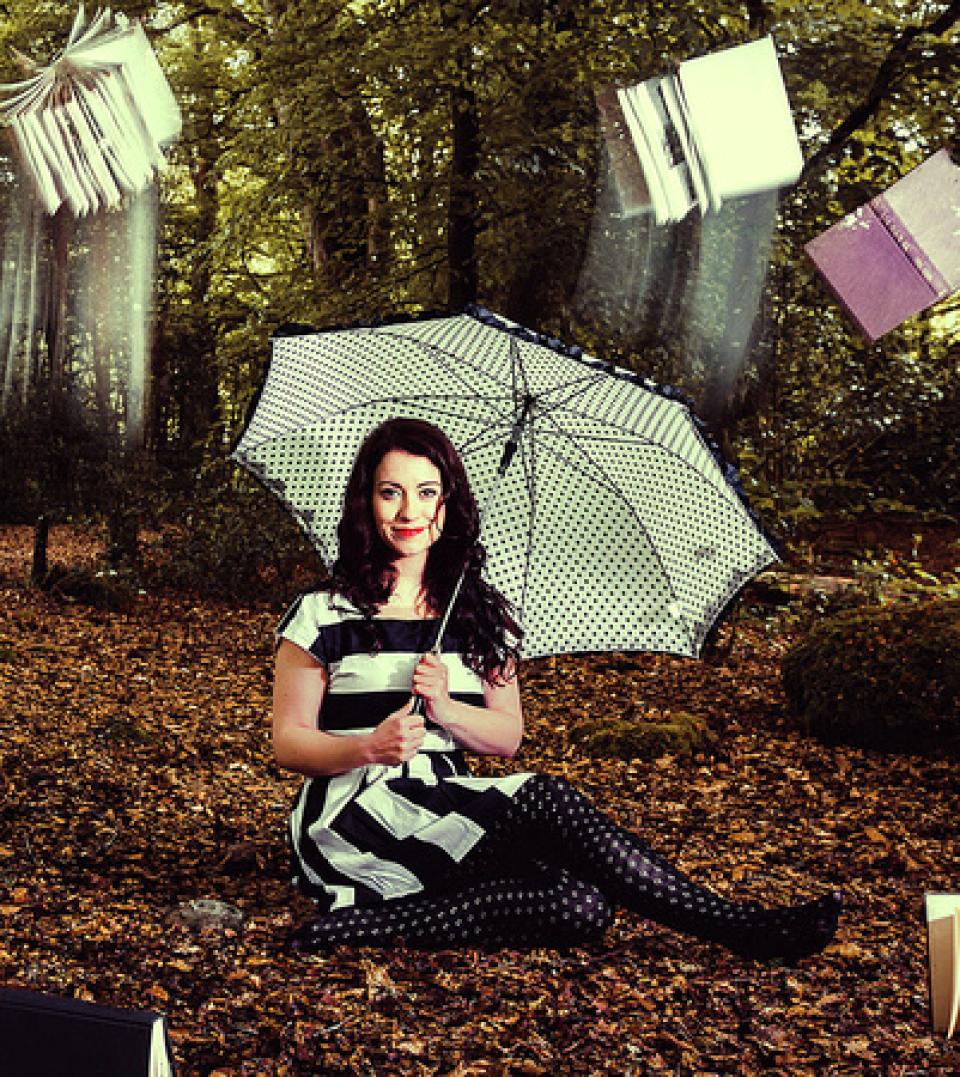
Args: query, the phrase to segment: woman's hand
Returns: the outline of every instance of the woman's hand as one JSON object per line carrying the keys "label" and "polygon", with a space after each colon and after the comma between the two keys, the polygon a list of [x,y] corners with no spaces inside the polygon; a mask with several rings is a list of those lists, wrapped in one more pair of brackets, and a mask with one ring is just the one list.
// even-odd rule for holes
{"label": "woman's hand", "polygon": [[379,724],[369,736],[369,762],[374,764],[395,765],[407,762],[419,751],[425,736],[425,726],[423,716],[410,713],[412,698],[407,705],[391,714]]}
{"label": "woman's hand", "polygon": [[449,692],[449,676],[447,668],[440,657],[432,652],[427,652],[414,669],[413,678],[413,689],[415,694],[423,698],[427,705],[427,715],[438,724],[443,724],[443,715],[449,712],[452,701]]}

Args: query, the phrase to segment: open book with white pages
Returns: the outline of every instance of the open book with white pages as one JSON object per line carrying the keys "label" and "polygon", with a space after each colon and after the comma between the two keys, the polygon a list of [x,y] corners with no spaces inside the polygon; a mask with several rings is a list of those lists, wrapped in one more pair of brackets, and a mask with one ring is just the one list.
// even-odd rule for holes
{"label": "open book with white pages", "polygon": [[165,162],[162,147],[176,138],[182,126],[179,107],[142,27],[107,8],[97,12],[88,26],[81,4],[63,51],[47,66],[39,66],[20,54],[19,61],[36,72],[24,81],[0,86],[8,96],[0,102],[0,113],[9,128],[22,165],[31,178],[45,212],[53,215],[64,203],[76,217],[120,205],[123,193],[145,190]]}
{"label": "open book with white pages", "polygon": [[600,89],[596,95],[604,138],[624,217],[651,211],[657,224],[679,221],[696,207],[702,213],[719,211],[725,200],[794,184],[802,169],[803,159],[773,39],[768,37],[682,62],[674,73],[654,77],[629,87]]}

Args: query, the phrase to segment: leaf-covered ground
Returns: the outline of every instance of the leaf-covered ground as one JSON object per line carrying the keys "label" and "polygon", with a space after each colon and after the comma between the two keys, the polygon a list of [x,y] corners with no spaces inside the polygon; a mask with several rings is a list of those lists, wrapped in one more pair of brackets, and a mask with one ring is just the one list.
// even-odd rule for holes
{"label": "leaf-covered ground", "polygon": [[[623,913],[600,945],[568,951],[340,951],[320,958],[289,957],[281,944],[291,924],[310,910],[289,892],[281,828],[296,782],[273,766],[268,737],[272,610],[231,608],[174,596],[142,596],[126,612],[104,612],[32,591],[23,586],[33,536],[28,528],[2,528],[0,549],[0,982],[165,1013],[181,1074],[483,1074],[626,1073],[944,1074],[960,1072],[960,1046],[929,1035],[922,897],[925,890],[957,889],[960,800],[955,763],[823,747],[790,731],[776,674],[785,639],[760,618],[739,625],[730,655],[722,666],[648,655],[556,659],[530,664],[523,683],[529,736],[514,766],[566,774],[623,823],[635,827],[697,877],[726,894],[774,903],[841,887],[849,901],[839,937],[826,953],[792,968],[753,965]],[[565,734],[578,715],[640,710],[687,710],[706,716],[719,739],[713,755],[694,761],[623,762],[585,758]],[[201,898],[225,901],[243,910],[240,930],[191,927],[175,914],[184,903]],[[51,543],[51,558],[77,563],[96,554],[94,541],[58,528]]]}

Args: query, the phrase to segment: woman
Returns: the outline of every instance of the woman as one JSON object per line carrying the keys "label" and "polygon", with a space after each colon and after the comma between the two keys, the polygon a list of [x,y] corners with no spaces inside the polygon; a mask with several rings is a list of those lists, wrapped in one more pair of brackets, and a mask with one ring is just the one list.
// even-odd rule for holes
{"label": "woman", "polygon": [[[751,958],[792,960],[822,949],[835,934],[841,901],[837,893],[799,906],[771,909],[730,902],[695,884],[633,834],[621,829],[560,778],[525,773],[487,778],[469,775],[462,751],[510,757],[519,747],[523,724],[517,675],[519,630],[500,595],[483,581],[477,509],[459,456],[442,431],[418,420],[396,418],[381,425],[363,442],[349,479],[338,533],[341,553],[328,588],[299,598],[278,627],[273,732],[278,764],[306,776],[289,820],[296,882],[323,910],[294,931],[292,946],[309,951],[340,943],[385,944],[398,937],[415,946],[570,944],[601,936],[618,905]],[[450,624],[435,648],[438,623],[464,565],[467,569]]]}

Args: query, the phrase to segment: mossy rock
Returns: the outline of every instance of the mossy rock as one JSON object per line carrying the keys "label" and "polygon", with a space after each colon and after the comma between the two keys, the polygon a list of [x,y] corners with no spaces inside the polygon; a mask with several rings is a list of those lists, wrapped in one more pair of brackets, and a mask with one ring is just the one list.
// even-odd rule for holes
{"label": "mossy rock", "polygon": [[785,655],[782,664],[783,685],[792,709],[808,732],[829,744],[843,743],[872,748],[923,753],[940,751],[960,755],[960,600],[862,607],[827,617]]}
{"label": "mossy rock", "polygon": [[665,721],[649,721],[632,718],[629,714],[613,719],[589,719],[579,723],[570,729],[570,737],[592,755],[624,759],[637,758],[651,760],[667,754],[688,757],[713,746],[714,736],[704,719],[682,711],[673,713]]}

